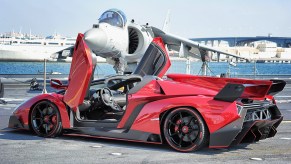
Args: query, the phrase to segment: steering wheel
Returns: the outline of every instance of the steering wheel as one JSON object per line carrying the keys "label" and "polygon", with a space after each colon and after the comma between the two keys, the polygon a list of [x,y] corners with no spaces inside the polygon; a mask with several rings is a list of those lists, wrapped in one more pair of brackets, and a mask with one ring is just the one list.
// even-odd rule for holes
{"label": "steering wheel", "polygon": [[100,93],[100,96],[102,103],[106,105],[107,106],[111,106],[112,108],[113,104],[113,95],[110,89],[106,87],[104,88],[102,88],[99,93]]}
{"label": "steering wheel", "polygon": [[[116,104],[113,98],[113,95],[110,89],[106,87],[101,89],[100,89],[96,91],[94,95],[93,95],[91,99],[92,99],[95,105],[99,106],[99,102],[105,105],[110,107],[114,110],[116,111],[120,111],[121,109],[118,104]],[[98,100],[100,101],[95,101]]]}

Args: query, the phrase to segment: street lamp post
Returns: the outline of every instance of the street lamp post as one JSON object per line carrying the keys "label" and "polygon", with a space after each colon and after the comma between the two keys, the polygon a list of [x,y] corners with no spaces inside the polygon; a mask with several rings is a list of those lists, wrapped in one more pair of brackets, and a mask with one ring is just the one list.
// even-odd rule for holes
{"label": "street lamp post", "polygon": [[44,94],[47,93],[46,86],[46,59],[44,59],[44,76],[43,89],[42,93]]}

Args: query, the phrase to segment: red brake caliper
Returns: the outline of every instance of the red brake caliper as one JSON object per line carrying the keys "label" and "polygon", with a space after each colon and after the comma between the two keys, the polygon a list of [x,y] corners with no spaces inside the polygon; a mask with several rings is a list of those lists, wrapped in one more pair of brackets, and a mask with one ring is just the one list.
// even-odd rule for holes
{"label": "red brake caliper", "polygon": [[182,121],[180,120],[181,119],[177,120],[175,128],[175,132],[178,132],[179,131],[179,127]]}
{"label": "red brake caliper", "polygon": [[54,125],[57,123],[57,116],[54,115],[51,120],[52,120],[52,124],[54,124],[49,126],[51,127],[49,128],[53,128],[53,125]]}

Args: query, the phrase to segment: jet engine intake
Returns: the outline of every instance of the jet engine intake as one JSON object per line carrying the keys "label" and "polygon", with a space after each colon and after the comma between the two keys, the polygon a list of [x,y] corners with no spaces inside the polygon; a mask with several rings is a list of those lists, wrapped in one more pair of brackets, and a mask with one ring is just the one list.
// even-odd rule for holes
{"label": "jet engine intake", "polygon": [[126,62],[131,63],[139,62],[152,40],[153,38],[144,26],[137,25],[133,23],[132,23],[128,25],[129,44],[128,47],[128,54],[125,54],[124,56]]}

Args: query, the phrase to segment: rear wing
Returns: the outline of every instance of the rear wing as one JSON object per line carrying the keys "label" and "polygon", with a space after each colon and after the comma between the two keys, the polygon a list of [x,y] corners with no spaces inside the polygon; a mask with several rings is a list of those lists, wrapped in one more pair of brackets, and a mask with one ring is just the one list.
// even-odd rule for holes
{"label": "rear wing", "polygon": [[216,100],[224,101],[228,102],[232,102],[239,98],[241,96],[245,89],[245,86],[241,84],[234,84],[228,83],[214,98]]}
{"label": "rear wing", "polygon": [[273,83],[271,87],[268,92],[268,95],[274,95],[282,91],[284,88],[286,84],[287,83],[283,80],[275,80],[271,79],[273,80],[269,80],[273,82]]}
{"label": "rear wing", "polygon": [[278,93],[283,90],[286,84],[286,82],[282,80],[269,80],[273,82],[272,83],[271,86],[266,84],[239,84],[227,83],[218,93],[214,98],[216,100],[224,101],[228,102],[232,102],[238,99],[239,98],[263,98],[267,95],[274,95]]}
{"label": "rear wing", "polygon": [[203,76],[198,76],[182,74],[168,74],[167,77],[175,81],[192,85],[197,86],[211,90],[217,92],[214,99],[224,101],[232,102],[239,98],[245,98],[250,99],[248,98],[263,99],[267,95],[274,95],[283,90],[286,84],[286,82],[282,80],[256,80],[250,79],[228,78],[211,77]]}

